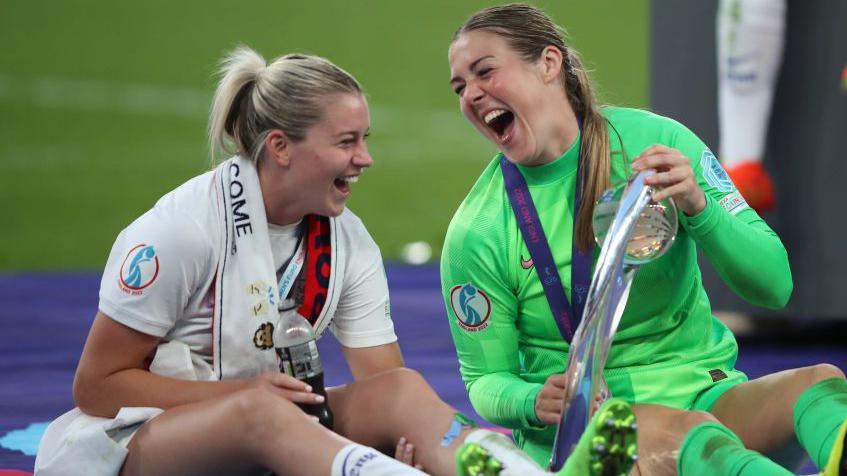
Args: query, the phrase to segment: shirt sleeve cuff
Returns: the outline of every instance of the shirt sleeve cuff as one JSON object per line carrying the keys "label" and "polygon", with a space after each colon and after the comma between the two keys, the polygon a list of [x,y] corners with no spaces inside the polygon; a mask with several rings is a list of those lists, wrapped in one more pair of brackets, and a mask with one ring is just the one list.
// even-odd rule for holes
{"label": "shirt sleeve cuff", "polygon": [[535,405],[536,397],[544,385],[539,383],[537,384],[532,384],[524,400],[523,419],[526,426],[532,429],[541,429],[547,426],[538,419],[535,409]]}
{"label": "shirt sleeve cuff", "polygon": [[381,330],[362,332],[353,332],[343,331],[335,327],[330,327],[331,331],[341,345],[350,348],[360,348],[377,346],[392,343],[397,341],[397,337],[392,326]]}
{"label": "shirt sleeve cuff", "polygon": [[681,215],[687,224],[688,231],[693,237],[704,236],[713,230],[718,223],[720,218],[720,212],[719,207],[710,195],[705,194],[706,200],[706,205],[702,211],[696,215],[692,216]]}
{"label": "shirt sleeve cuff", "polygon": [[98,308],[98,310],[113,320],[134,330],[145,334],[157,337],[164,337],[170,329],[169,325],[149,320],[143,316],[130,311],[124,307],[114,305],[105,299],[101,299]]}

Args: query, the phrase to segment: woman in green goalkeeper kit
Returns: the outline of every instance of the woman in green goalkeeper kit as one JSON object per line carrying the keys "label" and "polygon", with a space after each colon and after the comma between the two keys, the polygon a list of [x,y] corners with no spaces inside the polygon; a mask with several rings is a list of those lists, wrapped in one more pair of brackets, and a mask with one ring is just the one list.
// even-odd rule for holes
{"label": "woman in green goalkeeper kit", "polygon": [[[441,263],[443,292],[464,381],[476,411],[491,422],[513,429],[517,442],[540,463],[548,459],[562,405],[566,356],[570,339],[579,319],[554,320],[555,299],[548,300],[538,274],[558,270],[569,315],[580,315],[579,306],[570,309],[569,300],[583,303],[593,258],[598,257],[591,226],[593,205],[603,190],[640,170],[655,169],[646,182],[659,190],[653,199],[673,198],[680,209],[680,232],[670,250],[661,258],[639,269],[603,376],[612,395],[638,404],[640,469],[643,474],[779,474],[787,471],[773,461],[794,466],[804,450],[820,466],[837,475],[843,449],[847,406],[847,382],[839,368],[824,364],[776,373],[751,381],[734,367],[738,348],[732,333],[712,315],[696,261],[699,246],[729,285],[750,303],[769,308],[783,307],[793,286],[786,253],[778,237],[743,200],[711,152],[695,134],[673,120],[641,110],[598,106],[578,54],[565,42],[559,28],[541,11],[524,3],[490,8],[476,13],[456,32],[449,49],[450,82],[466,118],[501,151],[483,172],[455,214],[448,231]],[[545,237],[553,256],[548,264],[524,244]],[[534,203],[540,222],[535,224],[520,205],[516,214],[510,203]],[[522,188],[503,186],[515,173],[527,184]],[[529,238],[520,231],[516,215],[524,222]],[[588,262],[581,272],[577,263],[581,258]]]}

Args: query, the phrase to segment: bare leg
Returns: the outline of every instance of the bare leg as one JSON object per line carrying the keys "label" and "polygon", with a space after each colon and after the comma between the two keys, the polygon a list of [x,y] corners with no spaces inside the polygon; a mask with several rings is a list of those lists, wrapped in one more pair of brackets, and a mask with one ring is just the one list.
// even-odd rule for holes
{"label": "bare leg", "polygon": [[696,411],[687,411],[659,405],[643,404],[634,404],[632,407],[639,425],[638,434],[639,459],[631,472],[632,475],[676,475],[680,447],[689,431],[700,424],[709,421],[714,422],[718,420],[709,413]]}
{"label": "bare leg", "polygon": [[[359,443],[378,448],[392,448],[401,437],[405,437],[413,443],[416,449],[416,459],[426,471],[435,474],[453,474],[455,469],[455,451],[470,431],[465,430],[447,447],[440,447],[440,441],[449,428],[456,411],[440,399],[419,374],[406,368],[386,372],[365,380],[329,390],[329,401],[335,415],[335,431]],[[690,430],[703,422],[717,422],[716,418],[707,412],[685,411],[658,405],[638,404],[632,406],[640,425],[638,435],[639,455],[638,470],[633,470],[632,474],[656,475],[675,475],[680,446]]]}
{"label": "bare leg", "polygon": [[181,476],[219,474],[258,474],[269,469],[279,474],[296,475],[330,474],[333,458],[349,441],[327,430],[312,420],[291,402],[267,390],[251,389],[214,399],[170,409],[143,425],[130,442],[128,447],[129,453],[121,472],[122,476],[147,475],[151,474]]}
{"label": "bare leg", "polygon": [[798,444],[794,432],[793,408],[799,397],[806,389],[818,382],[830,378],[837,377],[844,378],[844,373],[836,367],[826,364],[812,366],[779,372],[737,385],[722,395],[710,412],[722,423],[738,435],[747,447],[772,457],[775,461],[788,467],[796,467],[805,455],[805,451]]}
{"label": "bare leg", "polygon": [[397,369],[381,373],[370,378],[340,387],[330,388],[328,400],[335,416],[335,429],[339,434],[359,443],[377,448],[393,448],[402,436],[414,444],[416,461],[421,464],[426,472],[439,475],[452,475],[455,471],[455,452],[470,431],[465,428],[447,448],[439,445],[450,427],[457,411],[442,401],[434,391],[417,372],[407,369]]}

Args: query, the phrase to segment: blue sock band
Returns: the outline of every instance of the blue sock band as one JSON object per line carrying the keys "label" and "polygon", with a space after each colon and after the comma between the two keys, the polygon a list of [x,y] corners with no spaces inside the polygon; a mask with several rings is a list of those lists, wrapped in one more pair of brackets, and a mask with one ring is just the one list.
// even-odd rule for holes
{"label": "blue sock band", "polygon": [[450,427],[443,437],[440,446],[445,447],[449,446],[459,435],[463,429],[477,427],[476,423],[466,416],[460,413],[456,413],[451,423]]}

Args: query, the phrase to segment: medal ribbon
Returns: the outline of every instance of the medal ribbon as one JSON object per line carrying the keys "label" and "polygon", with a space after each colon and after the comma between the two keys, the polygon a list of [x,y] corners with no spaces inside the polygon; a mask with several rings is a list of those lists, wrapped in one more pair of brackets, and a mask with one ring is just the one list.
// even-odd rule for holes
{"label": "medal ribbon", "polygon": [[[526,244],[556,323],[564,340],[568,342],[572,340],[574,331],[581,320],[591,279],[591,247],[583,253],[576,244],[576,226],[574,226],[572,245],[571,284],[574,306],[571,305],[565,293],[563,285],[539,217],[524,177],[516,166],[503,155],[500,162],[505,188],[523,238]],[[578,216],[581,204],[582,178],[580,174],[580,164],[577,163],[577,180],[574,199],[574,217]]]}

